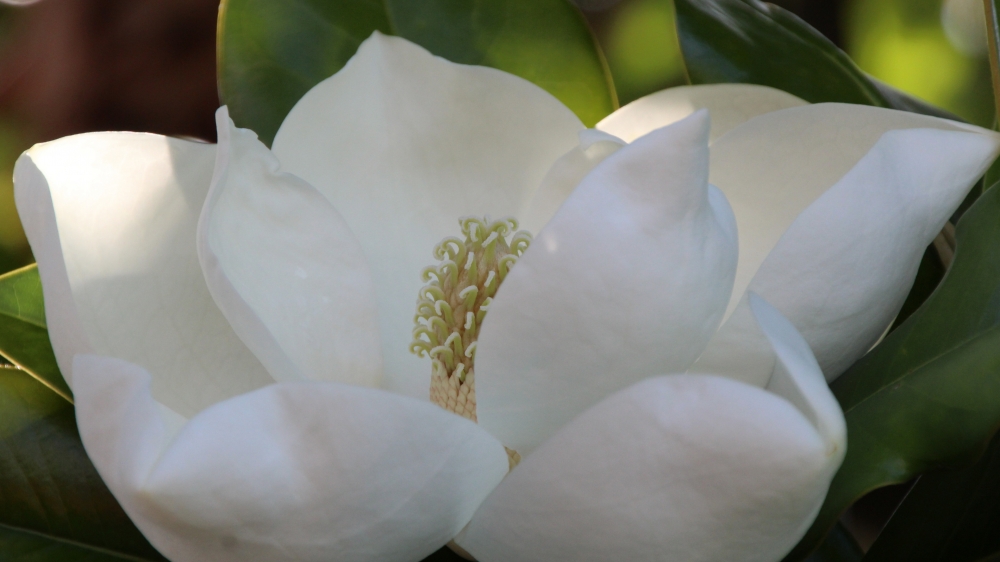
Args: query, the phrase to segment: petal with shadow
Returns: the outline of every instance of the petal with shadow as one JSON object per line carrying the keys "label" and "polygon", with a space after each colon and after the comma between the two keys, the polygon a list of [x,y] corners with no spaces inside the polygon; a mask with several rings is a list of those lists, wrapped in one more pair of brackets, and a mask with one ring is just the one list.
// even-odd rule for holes
{"label": "petal with shadow", "polygon": [[149,393],[150,373],[123,360],[91,355],[75,357],[77,418],[83,442],[100,475],[133,521],[156,548],[172,560],[207,562],[275,562],[382,561],[417,562],[447,543],[467,523],[480,503],[508,472],[507,454],[496,440],[473,423],[429,403],[375,389],[325,382],[295,382],[275,384],[216,404],[188,420],[168,420]]}
{"label": "petal with shadow", "polygon": [[195,240],[197,220],[209,188],[217,147],[145,133],[87,133],[37,145],[20,157],[15,169],[15,199],[42,278],[49,333],[60,369],[74,390],[72,357],[78,353],[99,353],[123,358],[158,373],[151,384],[156,399],[184,415],[191,415],[214,403],[274,382],[269,374],[237,336],[213,302],[199,265]]}

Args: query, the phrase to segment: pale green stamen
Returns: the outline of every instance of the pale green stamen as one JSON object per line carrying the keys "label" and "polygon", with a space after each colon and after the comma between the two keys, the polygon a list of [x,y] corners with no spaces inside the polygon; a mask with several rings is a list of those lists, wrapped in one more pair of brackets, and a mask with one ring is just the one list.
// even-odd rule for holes
{"label": "pale green stamen", "polygon": [[[433,256],[441,262],[422,271],[422,278],[427,284],[419,292],[410,352],[432,360],[430,396],[431,401],[450,411],[476,422],[474,358],[479,330],[497,290],[517,260],[529,246],[532,236],[524,231],[516,231],[518,222],[511,218],[495,221],[464,216],[458,221],[465,238],[447,237],[434,248]],[[521,459],[516,452],[508,450],[512,467]]]}

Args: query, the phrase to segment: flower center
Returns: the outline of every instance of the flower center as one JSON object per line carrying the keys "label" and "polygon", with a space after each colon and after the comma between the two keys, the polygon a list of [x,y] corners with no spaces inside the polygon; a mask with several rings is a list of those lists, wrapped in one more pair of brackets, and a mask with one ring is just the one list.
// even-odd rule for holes
{"label": "flower center", "polygon": [[[441,263],[423,269],[422,277],[426,284],[419,292],[411,352],[432,359],[430,393],[431,401],[447,410],[477,422],[476,409],[474,359],[479,331],[494,295],[514,264],[530,244],[531,236],[527,231],[516,231],[518,224],[512,217],[496,221],[465,216],[458,221],[465,238],[447,237],[434,248],[434,255]],[[507,449],[512,468],[521,457],[514,451]]]}

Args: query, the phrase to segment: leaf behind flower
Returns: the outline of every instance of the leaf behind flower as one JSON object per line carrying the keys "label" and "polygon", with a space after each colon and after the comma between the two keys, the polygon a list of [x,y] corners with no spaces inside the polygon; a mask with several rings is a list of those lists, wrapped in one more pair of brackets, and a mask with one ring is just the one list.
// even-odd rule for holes
{"label": "leaf behind flower", "polygon": [[78,434],[73,406],[20,369],[0,367],[0,560],[43,562],[84,562],[165,561],[137,530],[105,486],[86,454]]}
{"label": "leaf behind flower", "polygon": [[36,265],[33,264],[0,276],[0,354],[70,402],[72,393],[60,372],[49,339],[45,317],[41,282]]}
{"label": "leaf behind flower", "polygon": [[1000,254],[995,250],[1000,239],[1000,188],[993,186],[965,213],[956,230],[958,245],[954,260],[944,279],[926,302],[881,343],[830,385],[844,411],[848,429],[848,447],[845,461],[831,484],[830,492],[811,530],[786,560],[800,560],[820,542],[845,508],[867,492],[886,485],[905,482],[926,471],[965,465],[977,459],[1000,423]]}
{"label": "leaf behind flower", "polygon": [[912,562],[972,562],[994,554],[1000,556],[1000,450],[1000,435],[996,435],[981,459],[970,467],[959,470],[947,470],[930,473],[921,477],[898,508],[865,557],[866,562],[891,562],[897,560]]}
{"label": "leaf behind flower", "polygon": [[953,114],[919,100],[867,75],[841,50],[829,40],[794,14],[778,6],[756,0],[674,0],[678,36],[689,79],[692,84],[745,83],[765,85],[786,91],[811,103],[832,102],[861,104],[889,108],[958,120]]}
{"label": "leaf behind flower", "polygon": [[253,129],[269,145],[285,116],[308,89],[341,69],[362,42],[375,31],[406,38],[455,63],[489,66],[523,77],[548,91],[573,110],[586,125],[592,126],[618,106],[606,61],[580,12],[566,0],[480,0],[475,2],[446,0],[223,0],[220,10],[218,41],[218,68],[220,95],[237,125]]}

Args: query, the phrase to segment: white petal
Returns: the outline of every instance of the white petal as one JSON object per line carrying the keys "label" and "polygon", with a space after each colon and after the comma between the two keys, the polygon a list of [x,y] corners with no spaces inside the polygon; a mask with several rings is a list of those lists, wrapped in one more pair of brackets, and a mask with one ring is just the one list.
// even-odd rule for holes
{"label": "white petal", "polygon": [[751,309],[749,301],[749,294],[745,294],[743,299],[713,337],[696,362],[690,367],[689,372],[696,373],[711,373],[725,376],[758,387],[764,387],[772,375],[775,359],[774,353],[760,329]]}
{"label": "white petal", "polygon": [[748,295],[749,305],[760,332],[766,337],[767,343],[774,354],[772,373],[765,386],[767,390],[784,398],[794,405],[813,425],[825,443],[830,478],[839,467],[846,452],[846,423],[840,406],[830,391],[819,365],[807,342],[790,321],[768,302],[754,292]]}
{"label": "white petal", "polygon": [[368,259],[375,280],[383,342],[387,388],[415,396],[428,396],[429,365],[409,352],[421,270],[434,262],[431,251],[442,239],[459,233],[458,220],[461,216],[490,214],[495,218],[515,214],[523,208],[554,161],[577,145],[577,133],[584,128],[574,114],[549,94],[526,81],[493,69],[452,64],[402,39],[374,33],[339,73],[319,84],[297,103],[278,132],[273,147],[284,169],[309,181],[334,204],[357,236]]}
{"label": "white petal", "polygon": [[523,255],[499,289],[485,320],[475,358],[478,421],[502,442],[524,455],[572,418],[611,393],[653,374],[683,371],[693,362],[718,326],[730,291],[736,258],[736,237],[732,216],[724,197],[706,183],[708,116],[704,111],[681,122],[650,134],[607,158],[583,181]]}
{"label": "white petal", "polygon": [[712,119],[710,143],[733,128],[758,115],[806,104],[804,100],[780,90],[764,86],[748,84],[712,84],[705,85],[681,86],[664,90],[638,99],[617,110],[597,124],[596,128],[630,142],[656,129],[678,121],[701,109],[708,109]]}
{"label": "white petal", "polygon": [[[740,261],[730,309],[735,309],[746,289],[754,290],[778,308],[805,335],[828,378],[836,377],[876,341],[903,303],[925,248],[998,153],[1000,136],[978,128],[909,113],[859,106],[824,104],[771,113],[746,123],[712,145],[712,181],[725,192],[736,214],[740,237]],[[741,353],[725,351],[726,341],[739,341],[748,324],[734,315],[705,353],[740,361]]]}
{"label": "white petal", "polygon": [[815,517],[845,450],[843,417],[804,341],[789,323],[766,304],[754,307],[781,361],[776,365],[772,386],[788,398],[726,378],[706,375],[674,375],[647,379],[609,397],[571,422],[520,464],[485,501],[457,542],[482,562],[652,560],[777,562],[801,538]]}
{"label": "white petal", "polygon": [[586,175],[606,158],[627,144],[621,139],[595,129],[587,129],[579,133],[580,144],[568,152],[557,160],[542,181],[523,214],[521,228],[532,233],[538,233],[548,222]]}
{"label": "white petal", "polygon": [[714,84],[708,85],[681,86],[661,91],[636,100],[603,119],[594,130],[580,132],[580,145],[559,159],[548,173],[532,199],[522,221],[522,227],[533,233],[539,232],[586,174],[622,146],[656,129],[671,124],[689,116],[700,109],[708,109],[711,116],[710,143],[738,125],[760,114],[806,104],[804,100],[770,87],[748,84]]}
{"label": "white petal", "polygon": [[61,371],[74,389],[72,355],[89,352],[119,356],[158,373],[152,384],[155,398],[173,409],[188,416],[217,401],[258,388],[273,381],[264,368],[237,337],[213,302],[199,267],[195,241],[197,219],[208,190],[215,157],[215,146],[148,134],[124,133],[89,133],[35,146],[19,159],[15,172],[15,199],[42,277],[49,333]]}
{"label": "white petal", "polygon": [[361,248],[339,213],[316,189],[297,177],[279,171],[278,161],[251,131],[234,127],[225,107],[217,112],[219,146],[215,174],[200,220],[198,236],[199,254],[208,285],[216,302],[237,333],[277,380],[311,379],[377,387],[381,374],[381,359],[373,283]]}
{"label": "white petal", "polygon": [[277,384],[216,404],[191,419],[173,438],[149,393],[149,373],[119,359],[81,355],[75,359],[77,417],[84,445],[103,479],[134,522],[155,547],[172,560],[188,562],[240,562],[419,561],[449,541],[467,522],[480,502],[507,472],[507,455],[500,444],[475,424],[430,404],[378,390],[334,383],[300,382]]}
{"label": "white petal", "polygon": [[976,127],[912,113],[857,105],[829,103],[792,108],[763,115],[738,127],[712,145],[710,181],[726,194],[736,215],[740,238],[740,261],[729,311],[733,310],[761,264],[799,214],[839,181],[870,151],[885,132],[902,129],[929,128],[951,131],[987,132]]}

